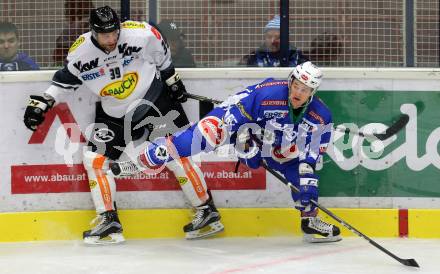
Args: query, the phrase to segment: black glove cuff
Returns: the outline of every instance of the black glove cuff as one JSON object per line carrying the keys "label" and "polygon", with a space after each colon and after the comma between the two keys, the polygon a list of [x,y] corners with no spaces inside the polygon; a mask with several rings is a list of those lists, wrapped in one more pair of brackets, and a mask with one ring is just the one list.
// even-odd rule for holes
{"label": "black glove cuff", "polygon": [[163,80],[164,81],[168,80],[170,78],[174,75],[176,74],[175,69],[173,65],[170,65],[169,67],[162,71],[160,71],[161,77]]}
{"label": "black glove cuff", "polygon": [[47,112],[53,105],[55,101],[53,100],[49,100],[43,97],[44,96],[31,95],[27,106],[40,109],[44,112]]}

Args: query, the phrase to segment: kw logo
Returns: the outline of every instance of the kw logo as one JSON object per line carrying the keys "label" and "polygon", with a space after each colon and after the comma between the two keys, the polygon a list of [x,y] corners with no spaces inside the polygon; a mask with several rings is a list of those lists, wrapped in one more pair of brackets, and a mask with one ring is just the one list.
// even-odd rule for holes
{"label": "kw logo", "polygon": [[126,98],[133,92],[137,85],[138,81],[138,74],[135,72],[129,72],[131,73],[124,74],[123,79],[121,80],[116,81],[109,84],[102,89],[99,95],[103,97],[108,96],[112,96],[118,99],[124,99]]}
{"label": "kw logo", "polygon": [[131,53],[136,53],[140,51],[142,48],[143,47],[130,46],[126,45],[128,44],[126,43],[123,44],[118,46],[119,53],[123,54],[122,58],[123,57],[130,56],[133,54]]}
{"label": "kw logo", "polygon": [[98,66],[98,62],[99,58],[97,58],[95,59],[83,64],[81,63],[83,62],[79,61],[73,65],[80,73],[91,70],[92,69],[97,67]]}

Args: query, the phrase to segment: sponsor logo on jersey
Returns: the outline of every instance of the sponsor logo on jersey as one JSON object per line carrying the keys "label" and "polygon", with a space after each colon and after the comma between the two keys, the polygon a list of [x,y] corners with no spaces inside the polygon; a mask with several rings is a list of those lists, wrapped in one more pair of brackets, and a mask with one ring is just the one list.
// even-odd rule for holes
{"label": "sponsor logo on jersey", "polygon": [[311,111],[307,113],[315,119],[318,120],[320,124],[325,124],[325,122],[323,118],[319,115],[313,111]]}
{"label": "sponsor logo on jersey", "polygon": [[111,83],[104,87],[100,92],[100,96],[104,97],[105,96],[112,96],[118,99],[124,99],[130,95],[133,92],[137,85],[139,78],[137,73],[135,72],[129,72],[131,73],[124,74],[123,79]]}
{"label": "sponsor logo on jersey", "polygon": [[237,103],[236,104],[241,114],[247,118],[248,119],[252,121],[253,119],[251,115],[247,112],[242,104],[242,103],[239,102]]}
{"label": "sponsor logo on jersey", "polygon": [[77,62],[72,65],[80,72],[80,73],[91,70],[99,66],[98,65],[99,58],[95,58],[95,59],[85,63],[84,64],[80,61]]}
{"label": "sponsor logo on jersey", "polygon": [[264,111],[264,114],[263,114],[266,119],[275,119],[284,118],[288,115],[288,111],[286,110],[267,110],[269,111]]}
{"label": "sponsor logo on jersey", "polygon": [[307,132],[309,131],[313,131],[317,130],[317,126],[313,124],[309,121],[303,118],[301,124],[300,122],[299,127],[303,129],[303,130]]}
{"label": "sponsor logo on jersey", "polygon": [[81,75],[81,78],[85,81],[93,80],[98,78],[104,75],[105,75],[105,71],[102,67],[99,71],[91,73],[89,73]]}
{"label": "sponsor logo on jersey", "polygon": [[262,101],[261,102],[261,106],[287,106],[287,100],[264,100]]}
{"label": "sponsor logo on jersey", "polygon": [[131,55],[129,59],[124,59],[123,63],[123,67],[124,67],[130,64],[134,59],[133,55],[132,57]]}
{"label": "sponsor logo on jersey", "polygon": [[72,45],[69,50],[68,53],[70,53],[77,49],[85,40],[85,37],[81,36],[72,44]]}
{"label": "sponsor logo on jersey", "polygon": [[269,82],[256,85],[256,89],[257,89],[261,88],[266,87],[281,85],[286,85],[289,83],[286,81],[275,81],[273,82]]}
{"label": "sponsor logo on jersey", "polygon": [[120,54],[123,54],[122,58],[123,57],[130,56],[134,53],[135,53],[139,52],[142,48],[143,47],[130,46],[129,47],[127,43],[125,43],[121,45],[118,45],[118,49]]}
{"label": "sponsor logo on jersey", "polygon": [[178,183],[182,186],[188,182],[188,179],[185,177],[177,177]]}
{"label": "sponsor logo on jersey", "polygon": [[116,55],[112,56],[111,56],[104,59],[104,62],[106,62],[116,58],[118,56]]}
{"label": "sponsor logo on jersey", "polygon": [[145,25],[139,22],[129,21],[125,21],[127,22],[122,23],[122,28],[133,29],[146,28]]}

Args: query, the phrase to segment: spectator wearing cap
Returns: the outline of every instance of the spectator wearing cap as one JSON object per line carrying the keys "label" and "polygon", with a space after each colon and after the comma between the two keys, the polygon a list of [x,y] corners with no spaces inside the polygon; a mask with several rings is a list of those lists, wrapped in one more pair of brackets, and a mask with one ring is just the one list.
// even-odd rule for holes
{"label": "spectator wearing cap", "polygon": [[184,34],[180,30],[175,22],[167,19],[161,21],[157,26],[158,28],[165,38],[170,47],[172,59],[175,67],[194,67],[196,66],[193,55],[190,50],[185,47],[184,40]]}
{"label": "spectator wearing cap", "polygon": [[0,22],[0,71],[8,71],[31,70],[38,70],[39,68],[38,64],[25,53],[23,52],[18,52],[20,45],[18,31],[15,25],[9,22]]}
{"label": "spectator wearing cap", "polygon": [[[264,29],[264,42],[258,49],[243,57],[239,65],[245,65],[253,67],[279,67],[281,62],[280,41],[280,19],[279,15],[276,15],[267,23]],[[290,45],[289,52],[289,67],[294,67],[299,64],[307,61],[307,59],[300,50]]]}

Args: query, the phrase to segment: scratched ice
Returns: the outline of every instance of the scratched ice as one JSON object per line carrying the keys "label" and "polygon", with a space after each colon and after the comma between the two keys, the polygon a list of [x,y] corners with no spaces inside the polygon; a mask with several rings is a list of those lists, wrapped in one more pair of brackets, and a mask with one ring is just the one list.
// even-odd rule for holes
{"label": "scratched ice", "polygon": [[116,246],[105,246],[91,247],[85,246],[79,241],[63,241],[23,243],[0,243],[0,273],[16,274],[20,273],[45,274],[76,274],[91,273],[116,274],[153,273],[189,273],[193,274],[204,273],[212,274],[239,273],[329,273],[348,274],[373,273],[379,274],[408,273],[439,273],[440,261],[440,239],[374,239],[401,258],[414,258],[422,266],[419,270],[402,265],[361,238],[354,237],[346,238],[339,243],[325,244],[305,244],[298,238],[291,238],[224,238],[189,241],[178,239],[130,240],[124,244]]}

